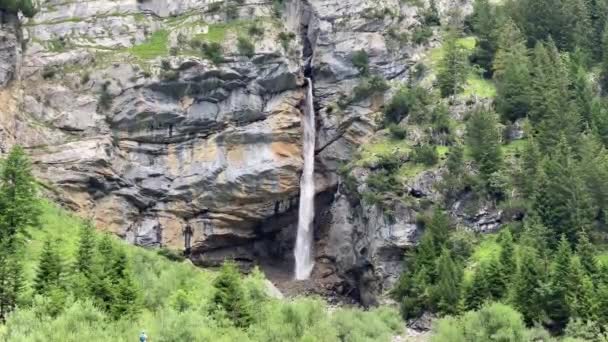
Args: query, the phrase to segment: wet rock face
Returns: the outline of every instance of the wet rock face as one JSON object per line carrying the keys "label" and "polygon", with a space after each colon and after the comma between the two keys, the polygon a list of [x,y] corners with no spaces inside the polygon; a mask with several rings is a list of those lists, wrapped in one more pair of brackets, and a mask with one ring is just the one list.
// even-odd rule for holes
{"label": "wet rock face", "polygon": [[16,15],[11,14],[0,11],[0,88],[6,87],[17,75],[20,61],[21,50],[20,31],[20,26],[19,21]]}

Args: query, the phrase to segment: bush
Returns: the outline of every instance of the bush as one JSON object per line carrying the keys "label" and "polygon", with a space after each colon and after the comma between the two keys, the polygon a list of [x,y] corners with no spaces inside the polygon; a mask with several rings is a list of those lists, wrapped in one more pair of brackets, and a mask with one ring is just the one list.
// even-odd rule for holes
{"label": "bush", "polygon": [[447,317],[437,321],[433,329],[434,334],[431,339],[432,342],[443,342],[447,341],[460,342],[485,342],[489,341],[520,342],[526,340],[527,331],[521,314],[509,306],[499,303],[492,303],[484,306],[478,311],[471,311],[459,318]]}
{"label": "bush", "polygon": [[11,13],[16,14],[20,12],[26,17],[31,18],[36,14],[37,10],[35,4],[32,0],[0,0],[0,9]]}
{"label": "bush", "polygon": [[390,133],[392,137],[396,139],[401,140],[405,139],[407,136],[407,129],[397,124],[391,123],[388,127]]}
{"label": "bush", "polygon": [[278,36],[278,39],[281,45],[286,52],[289,48],[290,43],[294,40],[296,36],[293,32],[280,32]]}
{"label": "bush", "polygon": [[375,94],[383,93],[390,88],[385,80],[381,76],[375,75],[373,76],[364,78],[353,90],[353,101],[360,101],[371,96]]}
{"label": "bush", "polygon": [[237,48],[240,54],[244,55],[250,58],[254,56],[255,54],[255,48],[253,44],[245,37],[239,37],[237,43]]}
{"label": "bush", "polygon": [[400,89],[393,97],[384,110],[384,114],[383,119],[384,125],[389,125],[393,123],[397,124],[407,116],[412,115],[411,121],[415,123],[422,123],[426,121],[427,111],[426,107],[429,103],[429,98],[427,90],[418,86],[410,88],[410,87]]}
{"label": "bush", "polygon": [[413,32],[412,35],[412,39],[415,43],[419,45],[427,43],[430,38],[432,37],[433,33],[433,31],[428,27],[416,27]]}
{"label": "bush", "polygon": [[203,43],[201,47],[202,51],[204,57],[210,60],[215,64],[218,64],[224,61],[223,53],[223,49],[220,43],[212,42],[210,43]]}
{"label": "bush", "polygon": [[412,155],[412,159],[414,162],[423,164],[428,166],[432,166],[438,164],[439,158],[436,148],[432,145],[426,144],[424,145],[415,146]]}
{"label": "bush", "polygon": [[366,51],[362,50],[359,50],[354,53],[351,60],[353,64],[358,70],[360,74],[365,76],[369,74],[369,57]]}
{"label": "bush", "polygon": [[262,37],[264,34],[264,28],[256,23],[255,23],[248,27],[248,34],[253,37]]}

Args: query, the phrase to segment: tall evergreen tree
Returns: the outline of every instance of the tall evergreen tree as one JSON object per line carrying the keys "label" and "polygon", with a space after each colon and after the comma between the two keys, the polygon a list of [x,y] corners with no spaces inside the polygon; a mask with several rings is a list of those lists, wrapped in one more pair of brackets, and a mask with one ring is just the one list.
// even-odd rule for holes
{"label": "tall evergreen tree", "polygon": [[36,292],[43,295],[47,294],[51,290],[63,287],[63,263],[55,242],[47,237],[44,243],[34,283],[34,288]]}
{"label": "tall evergreen tree", "polygon": [[449,32],[446,37],[443,46],[444,54],[439,63],[437,75],[437,82],[443,98],[457,93],[461,91],[466,79],[469,69],[467,63],[467,52],[458,44],[457,35],[453,32]]}
{"label": "tall evergreen tree", "polygon": [[592,225],[593,221],[597,214],[597,210],[577,169],[576,162],[572,156],[572,152],[563,138],[561,142],[554,150],[553,155],[543,163],[543,169],[534,200],[534,209],[541,219],[545,226],[555,230],[557,234],[565,234],[568,239],[573,242],[577,240],[577,232],[582,229],[589,229]]}
{"label": "tall evergreen tree", "polygon": [[594,321],[596,318],[596,305],[595,301],[596,297],[593,283],[589,275],[585,274],[585,270],[578,257],[572,257],[570,265],[570,271],[568,275],[569,288],[566,297],[569,313],[572,318],[579,318],[585,321]]}
{"label": "tall evergreen tree", "polygon": [[454,261],[449,250],[444,248],[441,253],[440,257],[437,260],[438,279],[433,291],[434,302],[436,303],[438,311],[445,314],[454,314],[458,312],[459,304],[461,296],[461,289],[460,285],[462,280],[462,270]]}
{"label": "tall evergreen tree", "polygon": [[220,273],[214,281],[215,294],[212,301],[215,304],[211,311],[217,314],[225,315],[238,327],[248,327],[253,319],[251,308],[245,296],[236,266],[230,263],[224,263]]}
{"label": "tall evergreen tree", "polygon": [[496,102],[497,110],[504,119],[512,121],[523,117],[527,114],[530,100],[528,95],[531,84],[529,65],[528,51],[525,43],[525,39],[513,21],[507,20],[501,28],[496,55],[493,66],[497,89]]}
{"label": "tall evergreen tree", "polygon": [[590,241],[586,232],[583,228],[578,234],[578,238],[576,248],[576,252],[580,259],[580,263],[587,275],[591,276],[595,276],[598,271],[597,262],[595,257],[596,253],[595,249],[593,245]]}
{"label": "tall evergreen tree", "polygon": [[563,327],[567,325],[571,314],[568,300],[568,296],[571,292],[572,281],[570,277],[572,257],[572,253],[569,242],[564,234],[562,235],[555,254],[555,258],[551,275],[551,294],[548,303],[549,311],[548,313],[551,318],[558,326]]}
{"label": "tall evergreen tree", "polygon": [[523,248],[519,265],[513,281],[512,300],[513,304],[523,315],[527,323],[532,323],[539,320],[543,316],[544,300],[542,294],[539,290],[541,284],[543,280],[541,271],[539,268],[539,261],[535,250],[530,248]]}
{"label": "tall evergreen tree", "polygon": [[6,316],[14,307],[23,284],[22,263],[21,264],[23,236],[27,234],[26,229],[32,226],[37,226],[39,213],[38,199],[29,161],[22,148],[16,146],[10,152],[2,164],[0,172],[0,320],[4,320]]}
{"label": "tall evergreen tree", "polygon": [[497,118],[495,114],[489,110],[478,108],[472,112],[467,121],[466,132],[466,142],[472,156],[483,180],[487,183],[490,179],[491,175],[500,170],[502,162],[501,135]]}
{"label": "tall evergreen tree", "polygon": [[500,235],[500,239],[501,251],[499,257],[499,264],[501,267],[501,278],[506,282],[510,282],[517,269],[515,255],[515,247],[513,241],[512,235],[508,229],[502,231]]}

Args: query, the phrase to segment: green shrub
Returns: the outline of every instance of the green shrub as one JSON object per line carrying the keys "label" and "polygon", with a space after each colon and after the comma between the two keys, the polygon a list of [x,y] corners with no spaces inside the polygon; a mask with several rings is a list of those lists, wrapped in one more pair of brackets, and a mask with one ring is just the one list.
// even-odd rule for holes
{"label": "green shrub", "polygon": [[372,76],[364,78],[353,90],[353,101],[357,102],[369,97],[375,94],[380,94],[384,92],[390,88],[385,79],[377,75]]}
{"label": "green shrub", "polygon": [[237,44],[237,48],[240,54],[244,55],[250,58],[254,56],[255,54],[255,48],[252,42],[250,41],[245,37],[242,36],[238,38]]}
{"label": "green shrub", "polygon": [[427,144],[415,146],[412,155],[412,159],[414,162],[423,164],[428,166],[432,166],[437,164],[439,160],[439,157],[435,146]]}
{"label": "green shrub", "polygon": [[386,106],[384,110],[383,123],[387,126],[391,124],[397,124],[407,116],[410,115],[412,116],[410,121],[414,123],[423,123],[425,120],[427,111],[426,107],[430,101],[427,90],[418,86],[412,88],[408,87],[400,89]]}
{"label": "green shrub", "polygon": [[434,334],[431,339],[432,342],[443,342],[448,341],[461,342],[485,342],[489,341],[520,342],[526,340],[527,331],[521,314],[509,306],[499,303],[492,303],[484,306],[478,311],[470,311],[460,318],[448,317],[438,320],[433,329]]}
{"label": "green shrub", "polygon": [[293,32],[280,32],[278,36],[278,39],[281,45],[286,52],[289,48],[290,43],[294,40],[296,36]]}
{"label": "green shrub", "polygon": [[367,76],[369,73],[369,57],[366,51],[364,50],[355,51],[352,57],[351,60],[353,64],[358,70],[361,75]]}
{"label": "green shrub", "polygon": [[212,42],[210,43],[203,43],[201,47],[202,52],[204,57],[210,60],[215,64],[218,64],[224,61],[223,53],[223,49],[220,43]]}
{"label": "green shrub", "polygon": [[390,133],[392,137],[396,139],[401,140],[405,139],[407,136],[407,130],[406,128],[394,123],[390,123],[388,127]]}
{"label": "green shrub", "polygon": [[262,37],[264,34],[264,28],[258,24],[256,23],[251,24],[248,29],[248,34],[253,37]]}
{"label": "green shrub", "polygon": [[431,28],[425,26],[423,27],[416,27],[413,32],[412,35],[412,41],[419,45],[426,44],[432,36],[433,32]]}
{"label": "green shrub", "polygon": [[20,12],[26,17],[31,18],[36,14],[37,10],[35,4],[32,0],[0,0],[0,9],[11,13],[16,14]]}

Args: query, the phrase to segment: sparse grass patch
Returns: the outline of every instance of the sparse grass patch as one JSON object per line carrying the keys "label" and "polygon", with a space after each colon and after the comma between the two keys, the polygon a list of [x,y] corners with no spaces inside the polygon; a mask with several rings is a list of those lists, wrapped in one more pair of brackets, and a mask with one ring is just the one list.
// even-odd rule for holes
{"label": "sparse grass patch", "polygon": [[485,79],[481,78],[477,73],[472,72],[467,79],[465,86],[464,85],[463,95],[467,97],[474,96],[481,98],[494,98],[496,95],[496,88],[492,81]]}
{"label": "sparse grass patch", "polygon": [[153,59],[157,57],[166,56],[169,54],[168,43],[168,39],[169,33],[165,30],[160,30],[153,33],[147,41],[141,44],[133,46],[129,50],[130,53],[137,57],[141,59]]}

